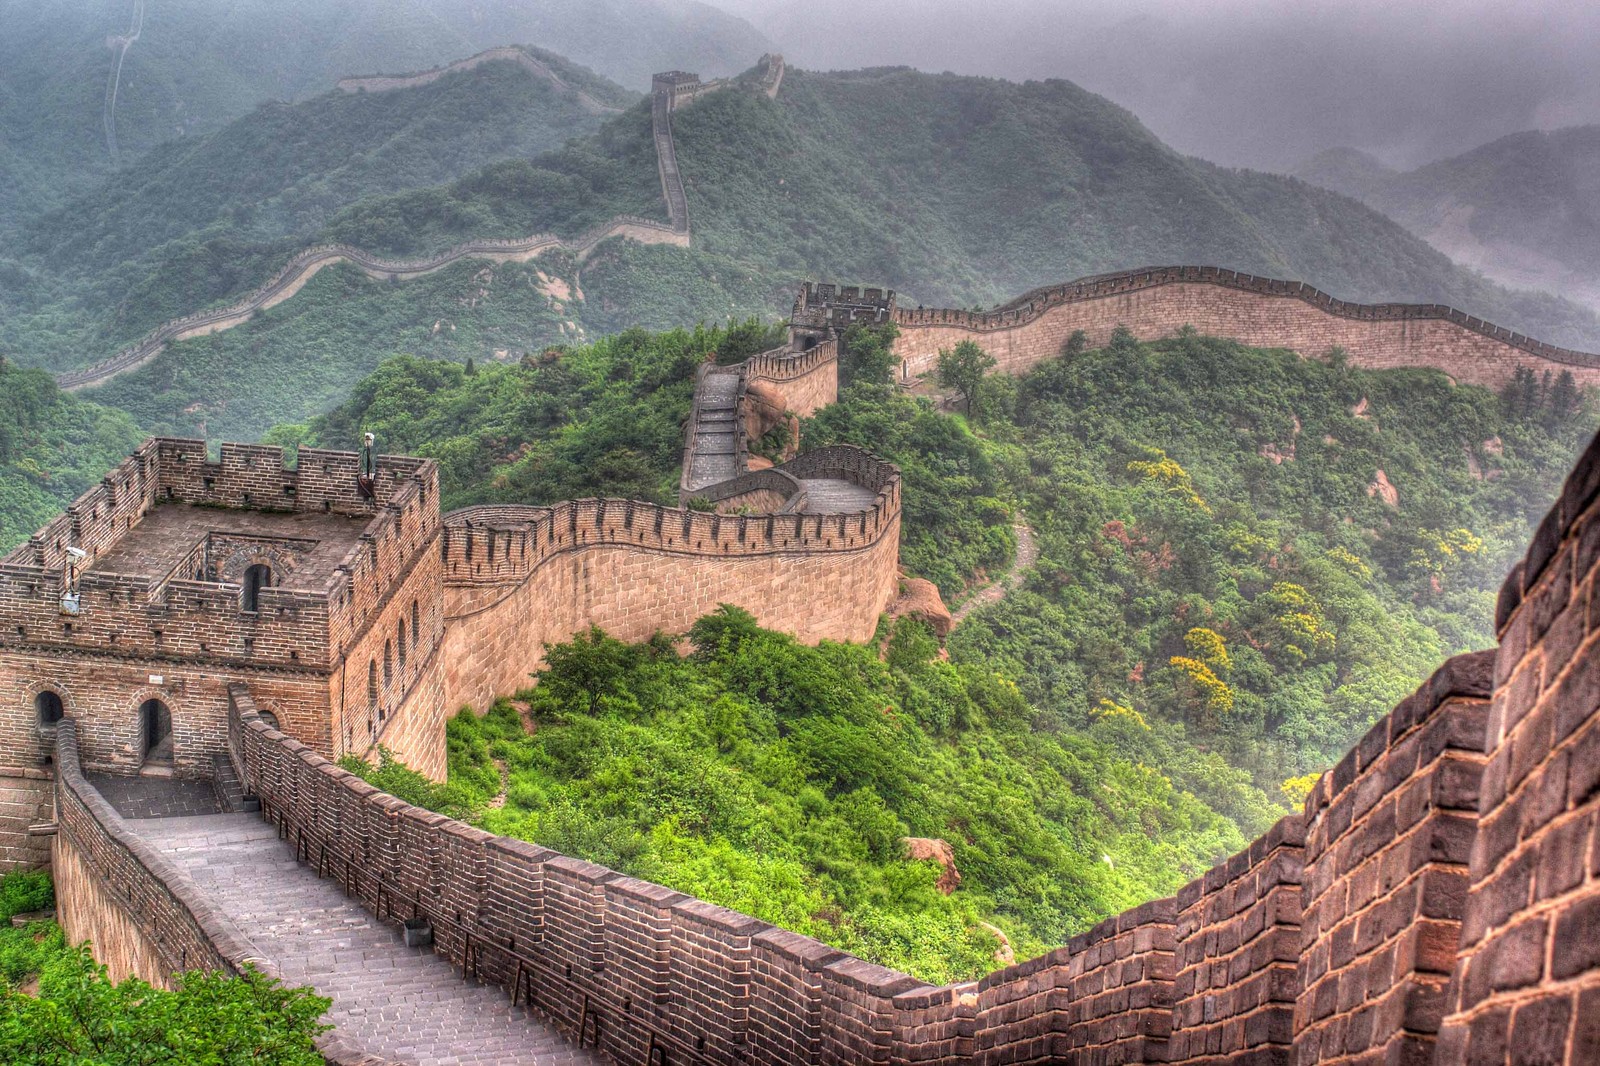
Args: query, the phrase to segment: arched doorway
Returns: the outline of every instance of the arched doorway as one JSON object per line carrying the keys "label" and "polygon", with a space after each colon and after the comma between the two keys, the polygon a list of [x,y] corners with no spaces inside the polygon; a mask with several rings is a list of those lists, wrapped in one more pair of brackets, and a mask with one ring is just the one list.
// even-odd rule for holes
{"label": "arched doorway", "polygon": [[259,594],[262,589],[272,586],[272,571],[266,564],[253,564],[244,572],[242,586],[242,609],[251,612],[258,611]]}
{"label": "arched doorway", "polygon": [[63,702],[59,694],[50,690],[42,690],[35,696],[35,705],[38,723],[42,726],[52,726],[60,722],[64,716],[64,707]]}
{"label": "arched doorway", "polygon": [[143,759],[146,764],[170,764],[173,760],[173,744],[170,711],[160,699],[148,699],[140,706],[140,715]]}

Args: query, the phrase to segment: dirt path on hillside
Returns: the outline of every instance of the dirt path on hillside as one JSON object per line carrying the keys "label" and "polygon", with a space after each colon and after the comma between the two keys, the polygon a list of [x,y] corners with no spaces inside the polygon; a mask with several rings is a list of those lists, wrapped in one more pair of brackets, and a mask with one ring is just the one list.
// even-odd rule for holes
{"label": "dirt path on hillside", "polygon": [[1001,576],[970,595],[952,612],[952,629],[961,624],[967,616],[980,607],[1000,601],[1012,590],[1020,585],[1022,574],[1038,560],[1039,551],[1034,533],[1024,519],[1013,526],[1017,541],[1017,550],[1012,566]]}

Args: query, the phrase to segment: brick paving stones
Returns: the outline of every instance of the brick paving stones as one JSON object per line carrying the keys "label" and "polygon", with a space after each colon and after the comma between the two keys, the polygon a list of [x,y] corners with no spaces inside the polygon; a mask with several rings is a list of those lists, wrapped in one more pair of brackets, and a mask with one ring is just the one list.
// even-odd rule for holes
{"label": "brick paving stones", "polygon": [[270,958],[288,982],[310,984],[334,1001],[326,1019],[349,1041],[369,1053],[416,1066],[577,1066],[611,1061],[577,1046],[520,1007],[512,1008],[503,989],[463,981],[445,960],[426,949],[407,949],[393,926],[380,922],[331,880],[319,879],[312,869],[296,862],[291,846],[278,839],[275,827],[251,813],[150,819],[132,823],[133,828],[182,867],[203,891],[213,895],[264,957]]}

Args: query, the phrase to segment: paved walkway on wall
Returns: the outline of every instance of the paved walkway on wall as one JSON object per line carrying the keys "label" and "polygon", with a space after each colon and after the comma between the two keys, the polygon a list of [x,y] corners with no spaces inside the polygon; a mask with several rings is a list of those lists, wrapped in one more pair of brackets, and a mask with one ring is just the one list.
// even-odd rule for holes
{"label": "paved walkway on wall", "polygon": [[357,902],[346,898],[335,880],[320,880],[313,870],[296,862],[291,846],[277,838],[276,828],[253,813],[130,821],[130,827],[182,867],[204,892],[211,893],[262,955],[272,960],[289,984],[310,984],[334,1002],[326,1018],[345,1038],[368,1053],[417,1066],[571,1066],[610,1062],[587,1049],[580,1049],[520,1007],[512,1008],[503,989],[463,981],[446,961],[426,949],[407,949],[392,926],[379,922]]}
{"label": "paved walkway on wall", "polygon": [[1024,572],[1036,562],[1039,556],[1039,550],[1032,530],[1024,521],[1013,526],[1017,542],[1016,556],[1010,569],[998,578],[971,595],[952,612],[952,628],[958,625],[977,609],[999,601],[1020,584]]}
{"label": "paved walkway on wall", "polygon": [[873,490],[842,479],[803,479],[806,492],[805,513],[853,513],[871,509],[878,494]]}
{"label": "paved walkway on wall", "polygon": [[123,817],[129,819],[166,818],[180,816],[220,814],[223,809],[212,782],[149,776],[129,776],[100,773],[87,773],[86,778]]}
{"label": "paved walkway on wall", "polygon": [[739,380],[738,373],[720,373],[714,371],[706,374],[699,384],[696,399],[696,421],[690,443],[688,487],[692,492],[732,479],[744,471],[739,468],[736,437],[736,402]]}

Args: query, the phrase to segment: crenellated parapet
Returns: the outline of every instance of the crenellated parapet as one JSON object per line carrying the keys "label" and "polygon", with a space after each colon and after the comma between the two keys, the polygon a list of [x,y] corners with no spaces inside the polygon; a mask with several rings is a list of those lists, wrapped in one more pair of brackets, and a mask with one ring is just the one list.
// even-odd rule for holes
{"label": "crenellated parapet", "polygon": [[1573,374],[1580,385],[1600,384],[1600,356],[1547,344],[1443,305],[1363,304],[1341,300],[1304,283],[1259,277],[1216,267],[1163,267],[1100,275],[1036,289],[992,311],[895,307],[891,313],[901,332],[895,346],[904,381],[933,371],[939,349],[973,339],[995,356],[1002,371],[1016,373],[1061,354],[1067,339],[1081,329],[1092,346],[1104,346],[1117,326],[1125,327],[1142,341],[1172,337],[1185,326],[1259,347],[1289,347],[1308,357],[1321,357],[1331,348],[1342,348],[1354,364],[1376,368],[1411,366],[1438,368],[1460,381],[1498,387],[1520,366]]}
{"label": "crenellated parapet", "polygon": [[[901,485],[897,468],[857,449],[841,447],[806,455],[774,469],[750,472],[709,490],[715,502],[739,499],[755,513],[726,514],[623,500],[571,500],[548,507],[487,506],[467,508],[445,516],[439,548],[447,624],[445,679],[446,704],[481,706],[529,684],[531,674],[543,664],[545,644],[563,641],[595,624],[623,640],[643,641],[656,632],[680,633],[725,602],[749,610],[762,624],[806,639],[866,640],[897,591]],[[809,512],[807,478],[831,478],[859,489],[860,506],[850,511]]]}
{"label": "crenellated parapet", "polygon": [[[1371,729],[1290,817],[1175,895],[1109,918],[1053,951],[972,981],[936,987],[740,914],[533,844],[495,836],[385,795],[282,731],[247,684],[230,685],[226,755],[242,785],[295,848],[375,914],[427,920],[437,953],[620,1062],[660,1057],[704,1062],[927,1063],[939,1066],[1108,1062],[1199,1066],[1385,1062],[1434,1063],[1535,1061],[1584,1066],[1593,1060],[1600,1003],[1600,684],[1600,628],[1594,609],[1600,572],[1600,438],[1595,439],[1499,597],[1497,650],[1455,657]],[[62,907],[75,931],[91,922],[161,971],[231,960],[241,952],[223,919],[206,913],[181,875],[143,854],[79,782],[73,722],[59,732]],[[629,550],[670,512],[585,500],[567,509],[479,508],[448,520],[457,585],[475,591],[501,579],[529,588],[554,560],[567,559],[544,591],[578,581],[594,550]],[[800,474],[855,477],[897,500],[897,475],[859,452],[826,448],[800,463]],[[707,532],[700,550],[746,561],[751,523],[691,514],[679,528]],[[531,600],[515,604],[507,619],[533,616]],[[544,550],[544,564],[522,578],[527,561]]]}

